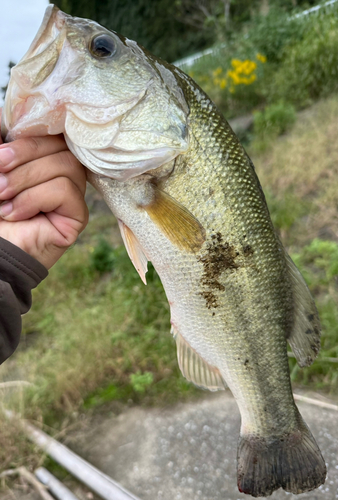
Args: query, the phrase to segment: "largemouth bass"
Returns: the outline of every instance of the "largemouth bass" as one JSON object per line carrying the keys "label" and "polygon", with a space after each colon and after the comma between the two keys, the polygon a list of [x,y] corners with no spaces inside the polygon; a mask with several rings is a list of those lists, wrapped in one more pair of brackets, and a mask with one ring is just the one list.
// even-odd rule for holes
{"label": "largemouth bass", "polygon": [[287,340],[301,366],[311,365],[319,350],[320,325],[315,305],[304,280],[285,251],[273,228],[264,196],[252,163],[230,127],[207,96],[194,81],[177,68],[153,56],[136,43],[91,21],[72,17],[49,5],[41,27],[26,55],[12,71],[2,118],[2,134],[7,142],[25,136],[64,133],[69,148],[88,169],[88,179],[98,189],[117,218],[127,251],[142,279],[146,279],[147,261],[151,261],[160,276],[170,305],[172,331],[177,343],[178,362],[183,375],[198,386],[215,391],[228,386],[237,400],[242,420],[238,449],[238,486],[240,491],[256,496],[267,496],[280,487],[294,493],[310,491],[325,481],[326,468],[318,446],[296,407],[292,394],[287,357]]}

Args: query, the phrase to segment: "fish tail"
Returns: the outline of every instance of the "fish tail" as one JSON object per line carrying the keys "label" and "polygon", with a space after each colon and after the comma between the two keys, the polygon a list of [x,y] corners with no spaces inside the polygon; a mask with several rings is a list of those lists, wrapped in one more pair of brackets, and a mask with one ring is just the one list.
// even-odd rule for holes
{"label": "fish tail", "polygon": [[264,497],[270,495],[277,489],[281,487],[287,491],[298,494],[315,489],[325,482],[326,474],[326,466],[320,451],[307,425],[302,421],[298,429],[282,436],[267,438],[262,438],[252,435],[240,436],[237,456],[238,464],[238,485],[239,491],[257,497]]}

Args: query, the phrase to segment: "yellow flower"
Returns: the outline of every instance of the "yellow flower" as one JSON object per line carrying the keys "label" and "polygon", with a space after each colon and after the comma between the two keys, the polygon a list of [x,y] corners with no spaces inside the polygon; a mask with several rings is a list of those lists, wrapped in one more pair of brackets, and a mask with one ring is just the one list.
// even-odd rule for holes
{"label": "yellow flower", "polygon": [[232,80],[235,85],[240,83],[240,79],[238,73],[236,71],[232,71],[230,69],[227,73],[227,77],[228,75]]}
{"label": "yellow flower", "polygon": [[257,63],[253,61],[249,60],[245,60],[242,67],[242,73],[246,74],[247,75],[251,74],[257,67]]}
{"label": "yellow flower", "polygon": [[227,84],[227,81],[224,77],[222,80],[221,78],[220,84],[220,88],[223,89],[225,88]]}
{"label": "yellow flower", "polygon": [[242,61],[237,59],[232,59],[231,61],[231,65],[235,68],[237,68],[241,66],[242,65]]}
{"label": "yellow flower", "polygon": [[259,53],[258,54],[257,52],[256,57],[260,62],[265,63],[267,60],[266,56],[263,55]]}
{"label": "yellow flower", "polygon": [[221,67],[216,68],[213,72],[213,76],[215,77],[219,76],[222,72],[223,71]]}

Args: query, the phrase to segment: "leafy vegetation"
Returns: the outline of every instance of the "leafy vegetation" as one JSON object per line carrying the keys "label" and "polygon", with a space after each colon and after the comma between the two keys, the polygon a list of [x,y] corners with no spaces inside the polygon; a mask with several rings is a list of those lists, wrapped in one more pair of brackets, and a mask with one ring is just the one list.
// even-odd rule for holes
{"label": "leafy vegetation", "polygon": [[266,145],[268,139],[272,139],[284,133],[293,126],[296,120],[296,114],[295,109],[292,104],[280,101],[275,104],[268,105],[263,111],[258,111],[254,113],[254,134],[256,145],[256,148],[259,143]]}
{"label": "leafy vegetation", "polygon": [[101,238],[98,243],[94,248],[90,256],[90,264],[92,268],[102,274],[103,273],[112,271],[114,267],[115,262],[115,258],[114,251],[112,247],[106,239]]}
{"label": "leafy vegetation", "polygon": [[290,43],[285,51],[282,63],[273,75],[269,84],[269,92],[267,97],[270,102],[280,99],[285,99],[295,105],[298,109],[306,107],[320,97],[325,96],[338,89],[338,21],[337,10],[330,15],[318,15],[307,24],[303,31],[302,39],[297,43]]}
{"label": "leafy vegetation", "polygon": [[301,271],[308,284],[309,288],[317,296],[317,304],[322,324],[323,332],[321,342],[321,350],[318,359],[310,367],[300,370],[294,359],[290,360],[291,370],[291,376],[293,381],[304,384],[312,384],[319,388],[325,388],[329,387],[331,391],[337,392],[338,388],[337,364],[338,360],[338,267],[338,246],[337,242],[323,240],[315,238],[310,244],[306,246],[298,253],[292,256],[296,264]]}
{"label": "leafy vegetation", "polygon": [[[216,49],[212,55],[198,60],[191,68],[187,68],[188,72],[216,103],[228,119],[238,115],[259,110],[267,106],[276,105],[281,102],[292,104],[297,109],[302,109],[321,97],[327,96],[338,89],[338,45],[337,41],[338,25],[338,5],[333,5],[314,14],[299,17],[291,16],[289,12],[274,5],[266,15],[259,15],[249,24],[248,29],[233,37],[227,44]],[[242,65],[247,61],[257,64],[252,76],[245,81],[237,78],[232,83],[228,77],[234,69],[232,61],[240,61]]]}

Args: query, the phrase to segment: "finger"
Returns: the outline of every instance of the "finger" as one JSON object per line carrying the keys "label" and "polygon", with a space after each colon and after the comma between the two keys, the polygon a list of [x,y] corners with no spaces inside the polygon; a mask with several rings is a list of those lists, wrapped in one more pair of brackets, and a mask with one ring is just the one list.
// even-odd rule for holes
{"label": "finger", "polygon": [[[1,125],[2,113],[2,108],[0,108],[0,123]],[[1,132],[0,134],[0,145],[3,144],[2,137],[1,136]]]}
{"label": "finger", "polygon": [[34,137],[19,139],[12,142],[0,145],[0,172],[7,172],[18,166],[68,149],[62,134],[57,136]]}
{"label": "finger", "polygon": [[80,232],[86,223],[88,216],[88,211],[83,196],[77,186],[68,177],[59,177],[57,178],[24,191],[10,201],[0,206],[0,216],[4,219],[12,222],[30,219],[42,212],[47,214],[51,212],[68,219],[70,224],[74,222],[73,226]]}
{"label": "finger", "polygon": [[5,174],[0,174],[0,200],[9,200],[13,198],[23,191],[37,185],[42,184],[58,177],[69,177],[84,195],[86,188],[86,176],[84,168],[78,160],[67,150],[28,163],[18,167]]}

